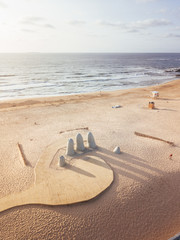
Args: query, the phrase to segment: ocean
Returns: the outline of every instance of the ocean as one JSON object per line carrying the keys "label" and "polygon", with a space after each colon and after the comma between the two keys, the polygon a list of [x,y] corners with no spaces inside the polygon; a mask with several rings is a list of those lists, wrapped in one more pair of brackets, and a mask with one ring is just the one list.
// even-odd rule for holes
{"label": "ocean", "polygon": [[176,72],[180,67],[180,53],[107,53],[12,53],[0,53],[0,100],[50,96],[77,94],[91,92],[106,91],[142,87],[163,83],[177,78],[180,73]]}

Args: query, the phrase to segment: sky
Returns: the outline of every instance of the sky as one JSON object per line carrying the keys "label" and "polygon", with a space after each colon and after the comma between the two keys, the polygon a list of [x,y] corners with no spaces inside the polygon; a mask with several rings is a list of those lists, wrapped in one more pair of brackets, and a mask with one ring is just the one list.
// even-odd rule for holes
{"label": "sky", "polygon": [[180,52],[180,0],[0,0],[0,52],[71,52]]}

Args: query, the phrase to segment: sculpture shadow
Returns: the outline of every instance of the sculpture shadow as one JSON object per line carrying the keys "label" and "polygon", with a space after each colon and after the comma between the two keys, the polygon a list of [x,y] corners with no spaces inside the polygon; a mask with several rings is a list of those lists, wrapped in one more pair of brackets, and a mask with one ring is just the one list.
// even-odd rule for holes
{"label": "sculpture shadow", "polygon": [[85,176],[89,177],[93,178],[91,177],[95,178],[95,175],[92,174],[87,171],[84,170],[78,167],[71,165],[67,163],[66,162],[65,168],[71,171],[73,171],[79,174],[81,174]]}
{"label": "sculpture shadow", "polygon": [[104,168],[109,169],[109,168],[106,163],[103,162],[98,160],[99,159],[97,159],[93,157],[94,155],[98,156],[95,154],[94,153],[91,157],[91,155],[86,156],[81,160],[88,161],[90,163],[91,163]]}
{"label": "sculpture shadow", "polygon": [[180,101],[180,99],[176,99],[166,98],[161,98],[159,97],[155,100],[159,100],[170,101]]}
{"label": "sculpture shadow", "polygon": [[177,110],[165,108],[154,108],[154,110],[167,111],[177,112]]}
{"label": "sculpture shadow", "polygon": [[131,154],[123,152],[120,154],[116,154],[104,148],[100,147],[97,148],[99,149],[93,152],[85,158],[83,159],[102,167],[107,168],[107,166],[97,158],[99,158],[103,160],[114,170],[116,174],[114,175],[120,176],[120,175],[134,180],[142,183],[147,180],[152,178],[155,175],[163,175],[164,173],[163,171],[150,165],[143,159]]}

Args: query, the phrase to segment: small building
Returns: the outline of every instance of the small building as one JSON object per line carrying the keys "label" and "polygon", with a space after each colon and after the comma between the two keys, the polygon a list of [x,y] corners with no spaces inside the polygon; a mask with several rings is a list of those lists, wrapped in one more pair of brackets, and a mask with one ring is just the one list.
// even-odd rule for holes
{"label": "small building", "polygon": [[159,92],[157,91],[152,91],[152,95],[154,99],[155,98],[159,97]]}

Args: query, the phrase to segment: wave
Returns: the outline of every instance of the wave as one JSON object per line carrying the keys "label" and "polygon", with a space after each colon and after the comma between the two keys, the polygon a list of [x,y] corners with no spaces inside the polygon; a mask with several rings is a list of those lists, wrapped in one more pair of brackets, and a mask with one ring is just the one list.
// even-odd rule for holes
{"label": "wave", "polygon": [[3,77],[1,78],[6,77],[15,77],[17,75],[11,74],[2,74],[1,76],[0,74],[0,77]]}
{"label": "wave", "polygon": [[77,73],[73,73],[73,75],[79,75],[77,76],[81,75],[79,76],[83,75],[84,75],[84,74],[80,72],[75,72]]}
{"label": "wave", "polygon": [[174,79],[177,74],[179,78],[180,68],[180,54],[102,54],[80,55],[76,54],[70,55],[46,54],[46,58],[40,54],[28,56],[25,66],[24,61],[18,54],[18,62],[15,54],[13,55],[8,55],[8,61],[4,58],[1,59],[0,79],[0,85],[3,91],[0,97],[4,99],[9,97],[16,98],[23,96],[31,97],[41,95],[51,96],[56,95],[63,95],[96,91],[105,89],[108,90],[129,88],[141,86],[154,85],[154,84],[164,82],[170,79]]}
{"label": "wave", "polygon": [[172,72],[172,73],[176,72],[180,72],[180,67],[178,68],[170,68],[165,70],[165,72]]}

